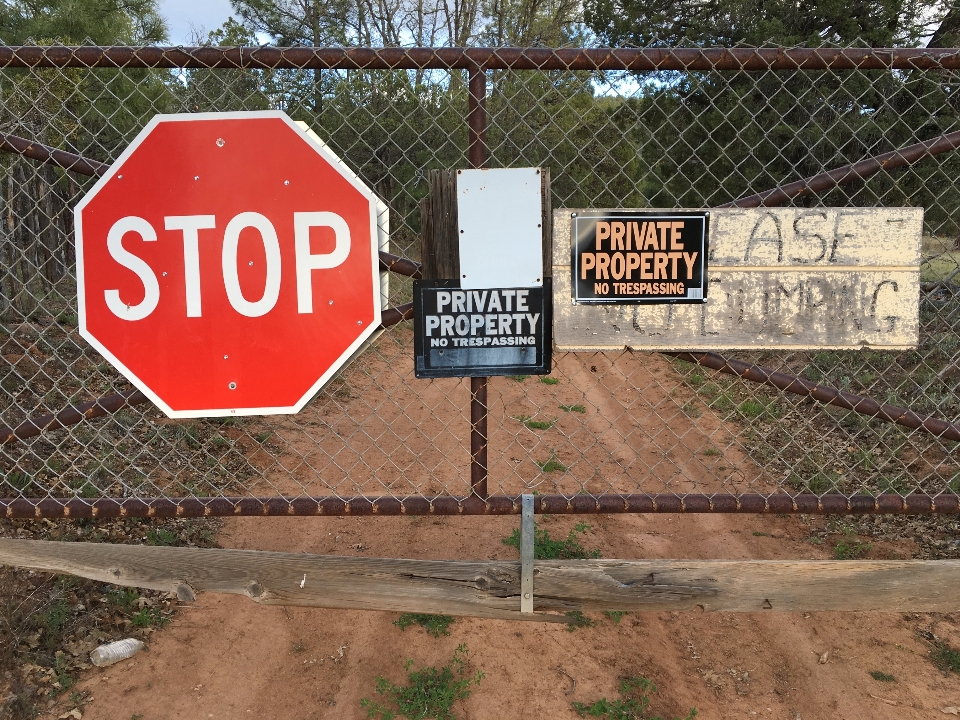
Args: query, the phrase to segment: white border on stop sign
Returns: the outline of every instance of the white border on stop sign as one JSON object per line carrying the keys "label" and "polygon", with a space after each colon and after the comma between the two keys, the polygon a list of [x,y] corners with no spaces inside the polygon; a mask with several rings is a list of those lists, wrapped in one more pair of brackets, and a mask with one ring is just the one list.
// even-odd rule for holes
{"label": "white border on stop sign", "polygon": [[[170,418],[221,417],[255,415],[291,414],[299,412],[324,386],[338,372],[351,362],[374,338],[382,328],[381,308],[386,301],[382,294],[383,283],[379,268],[378,249],[389,248],[388,223],[382,231],[378,223],[378,215],[388,218],[386,206],[360,179],[305,123],[295,122],[283,112],[270,110],[199,113],[160,114],[153,117],[76,206],[74,216],[77,273],[78,327],[81,336],[96,349],[125,377]],[[82,231],[82,210],[115,175],[118,170],[156,126],[163,122],[179,122],[232,119],[280,119],[301,136],[306,144],[313,149],[359,192],[370,199],[370,226],[374,319],[321,377],[301,398],[295,405],[288,407],[234,408],[177,411],[172,409],[92,335],[86,329],[86,318]]]}

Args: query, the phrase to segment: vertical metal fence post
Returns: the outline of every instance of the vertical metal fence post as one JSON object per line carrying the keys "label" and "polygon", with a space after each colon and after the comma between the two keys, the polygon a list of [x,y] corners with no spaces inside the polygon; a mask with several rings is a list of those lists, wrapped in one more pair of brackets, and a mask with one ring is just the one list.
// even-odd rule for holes
{"label": "vertical metal fence post", "polygon": [[[487,435],[488,408],[487,403],[487,377],[471,377],[470,381],[471,397],[471,484],[473,493],[481,499],[486,500],[488,496]],[[469,94],[468,115],[469,137],[469,162],[472,168],[481,168],[485,165],[487,157],[486,136],[486,111],[485,104],[486,82],[486,72],[481,66],[474,66],[469,69]]]}

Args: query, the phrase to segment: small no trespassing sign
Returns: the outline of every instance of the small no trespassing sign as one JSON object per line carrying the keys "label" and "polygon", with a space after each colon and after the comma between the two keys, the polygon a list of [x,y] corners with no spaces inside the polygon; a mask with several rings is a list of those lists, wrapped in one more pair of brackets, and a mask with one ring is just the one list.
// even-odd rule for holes
{"label": "small no trespassing sign", "polygon": [[608,211],[601,213],[576,213],[571,215],[574,301],[587,304],[608,304],[704,303],[707,295],[707,268],[709,212],[676,212]]}
{"label": "small no trespassing sign", "polygon": [[550,279],[545,277],[543,287],[505,288],[464,290],[456,286],[459,282],[448,280],[419,280],[414,282],[415,372],[416,378],[457,377],[549,373],[552,348],[552,308]]}

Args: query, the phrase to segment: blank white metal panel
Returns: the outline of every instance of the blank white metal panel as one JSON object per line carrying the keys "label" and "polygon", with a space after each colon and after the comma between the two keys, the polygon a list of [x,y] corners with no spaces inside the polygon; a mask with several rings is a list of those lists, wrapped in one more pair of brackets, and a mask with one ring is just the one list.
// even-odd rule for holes
{"label": "blank white metal panel", "polygon": [[461,287],[466,289],[530,287],[543,285],[541,176],[538,168],[458,170],[457,185]]}

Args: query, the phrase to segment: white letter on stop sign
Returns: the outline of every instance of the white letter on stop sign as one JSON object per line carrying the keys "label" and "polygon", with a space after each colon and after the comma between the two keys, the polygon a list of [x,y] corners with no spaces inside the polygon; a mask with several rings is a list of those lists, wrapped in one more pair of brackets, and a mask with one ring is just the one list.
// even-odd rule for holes
{"label": "white letter on stop sign", "polygon": [[117,263],[133,272],[137,275],[144,287],[144,296],[142,301],[136,305],[128,305],[121,300],[117,289],[109,289],[104,291],[105,302],[112,313],[119,318],[130,321],[135,321],[143,319],[150,315],[158,304],[160,295],[159,285],[156,276],[150,266],[139,257],[126,250],[122,244],[123,236],[128,232],[138,233],[144,241],[157,242],[157,235],[150,223],[140,217],[130,216],[119,219],[110,229],[107,238],[107,246],[110,254]]}
{"label": "white letter on stop sign", "polygon": [[[298,301],[298,314],[313,313],[312,280],[311,271],[318,269],[332,269],[343,263],[349,255],[351,244],[350,228],[341,216],[332,212],[298,212],[294,214],[296,268]],[[310,227],[330,227],[335,233],[335,245],[332,253],[310,254]]]}
{"label": "white letter on stop sign", "polygon": [[[281,259],[279,241],[274,226],[265,216],[254,212],[243,212],[234,217],[228,224],[225,231],[222,252],[222,269],[225,288],[231,305],[241,314],[248,317],[260,317],[273,309],[279,297],[281,278]],[[257,302],[250,302],[245,299],[241,291],[237,269],[237,255],[240,233],[246,227],[253,227],[259,231],[264,247],[266,258],[266,280],[263,296]]]}

